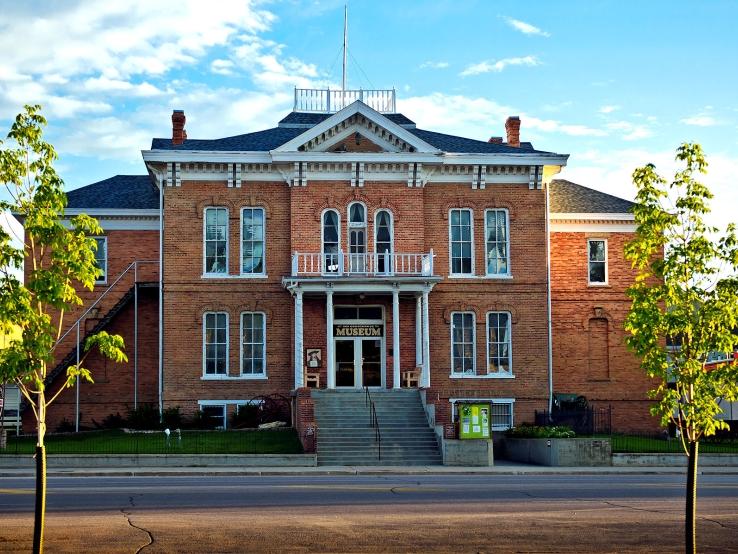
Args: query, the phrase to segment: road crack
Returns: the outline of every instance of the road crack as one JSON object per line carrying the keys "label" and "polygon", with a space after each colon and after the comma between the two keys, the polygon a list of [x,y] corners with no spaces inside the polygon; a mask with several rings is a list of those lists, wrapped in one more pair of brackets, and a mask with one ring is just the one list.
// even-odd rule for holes
{"label": "road crack", "polygon": [[[139,554],[141,552],[146,548],[154,543],[154,537],[150,531],[142,527],[135,525],[131,520],[131,514],[128,508],[121,508],[120,510],[122,514],[126,519],[129,526],[135,529],[142,531],[147,534],[149,542],[139,547],[135,552],[135,554]],[[130,495],[129,500],[130,508],[135,508],[134,495]],[[140,494],[135,496],[141,496]]]}

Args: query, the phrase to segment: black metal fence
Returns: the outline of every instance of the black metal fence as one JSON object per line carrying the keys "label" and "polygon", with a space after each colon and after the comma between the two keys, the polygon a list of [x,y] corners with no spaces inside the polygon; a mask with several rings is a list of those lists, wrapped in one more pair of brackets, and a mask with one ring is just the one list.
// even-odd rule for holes
{"label": "black metal fence", "polygon": [[547,410],[535,412],[535,424],[543,426],[548,425],[560,425],[567,426],[574,430],[578,436],[579,435],[612,434],[612,411],[610,407],[602,408],[587,407],[582,409],[572,410],[555,410],[550,412]]}
{"label": "black metal fence", "polygon": [[[302,449],[295,430],[290,428],[263,430],[197,431],[184,430],[145,432],[130,432],[122,430],[113,430],[47,435],[45,442],[48,455],[63,454],[137,455],[142,454],[278,454],[301,453]],[[0,450],[0,455],[33,455],[36,443],[35,435],[8,436],[6,448]]]}

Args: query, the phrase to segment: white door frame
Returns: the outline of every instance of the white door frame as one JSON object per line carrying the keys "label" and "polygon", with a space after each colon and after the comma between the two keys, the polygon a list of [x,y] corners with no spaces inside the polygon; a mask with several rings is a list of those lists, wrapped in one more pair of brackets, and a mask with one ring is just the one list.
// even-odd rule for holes
{"label": "white door frame", "polygon": [[[337,352],[336,342],[340,340],[354,340],[354,387],[336,386],[337,389],[347,390],[352,389],[363,389],[363,380],[361,359],[363,346],[360,341],[367,340],[380,340],[380,352],[381,366],[380,371],[381,381],[381,385],[377,387],[369,387],[374,389],[386,388],[386,329],[385,306],[381,305],[347,305],[343,304],[334,306],[334,310],[338,307],[379,307],[382,311],[382,319],[334,319],[333,325],[382,325],[382,333],[381,337],[334,337],[333,351]],[[329,368],[337,378],[337,366],[338,362],[334,354],[334,364],[333,368]]]}

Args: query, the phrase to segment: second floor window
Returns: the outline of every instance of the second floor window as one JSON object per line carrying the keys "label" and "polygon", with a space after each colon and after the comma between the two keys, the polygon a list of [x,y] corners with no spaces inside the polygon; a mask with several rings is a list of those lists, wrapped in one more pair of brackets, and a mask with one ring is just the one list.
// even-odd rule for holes
{"label": "second floor window", "polygon": [[339,224],[339,214],[334,210],[328,210],[323,213],[322,230],[322,252],[324,260],[324,266],[323,271],[327,273],[333,273],[338,272],[339,268],[340,229]]}
{"label": "second floor window", "polygon": [[363,273],[366,269],[366,244],[367,238],[366,207],[362,204],[357,202],[349,205],[349,220],[348,224],[349,242],[349,271]]}
{"label": "second floor window", "polygon": [[503,209],[492,209],[486,211],[485,225],[486,241],[486,271],[487,275],[509,275],[509,245],[508,222],[507,211]]}
{"label": "second floor window", "polygon": [[377,256],[377,272],[382,273],[392,273],[392,252],[393,248],[392,231],[392,221],[390,212],[385,210],[381,210],[376,213],[375,236],[375,249]]}
{"label": "second floor window", "polygon": [[205,208],[204,218],[205,222],[204,253],[204,272],[207,274],[227,274],[228,226],[228,212],[226,208],[214,207]]}
{"label": "second floor window", "polygon": [[103,284],[107,282],[107,237],[94,237],[97,245],[97,248],[95,254],[95,264],[97,268],[101,270],[102,274],[97,277],[95,282],[99,284]]}
{"label": "second floor window", "polygon": [[256,275],[265,273],[264,252],[265,254],[264,229],[264,210],[261,208],[242,208],[242,255],[241,274],[247,274]]}
{"label": "second floor window", "polygon": [[228,351],[228,314],[224,312],[208,312],[204,314],[203,331],[203,340],[204,376],[227,375],[228,371],[227,365]]}
{"label": "second floor window", "polygon": [[469,209],[453,209],[450,211],[449,224],[450,246],[450,273],[453,275],[473,275],[473,245],[472,222],[472,211]]}
{"label": "second floor window", "polygon": [[474,312],[452,312],[451,330],[452,358],[452,373],[457,374],[475,374],[475,333]]}
{"label": "second floor window", "polygon": [[588,242],[588,280],[589,284],[607,284],[607,244],[606,240],[600,239],[590,239]]}

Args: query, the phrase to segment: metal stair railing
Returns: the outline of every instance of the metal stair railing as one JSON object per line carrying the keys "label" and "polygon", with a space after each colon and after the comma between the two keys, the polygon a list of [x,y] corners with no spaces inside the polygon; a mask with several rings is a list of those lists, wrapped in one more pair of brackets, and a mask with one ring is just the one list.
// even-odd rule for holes
{"label": "metal stair railing", "polygon": [[369,424],[374,430],[374,439],[377,446],[377,459],[381,461],[381,433],[377,416],[375,403],[371,398],[368,386],[365,386],[365,404],[369,409]]}

